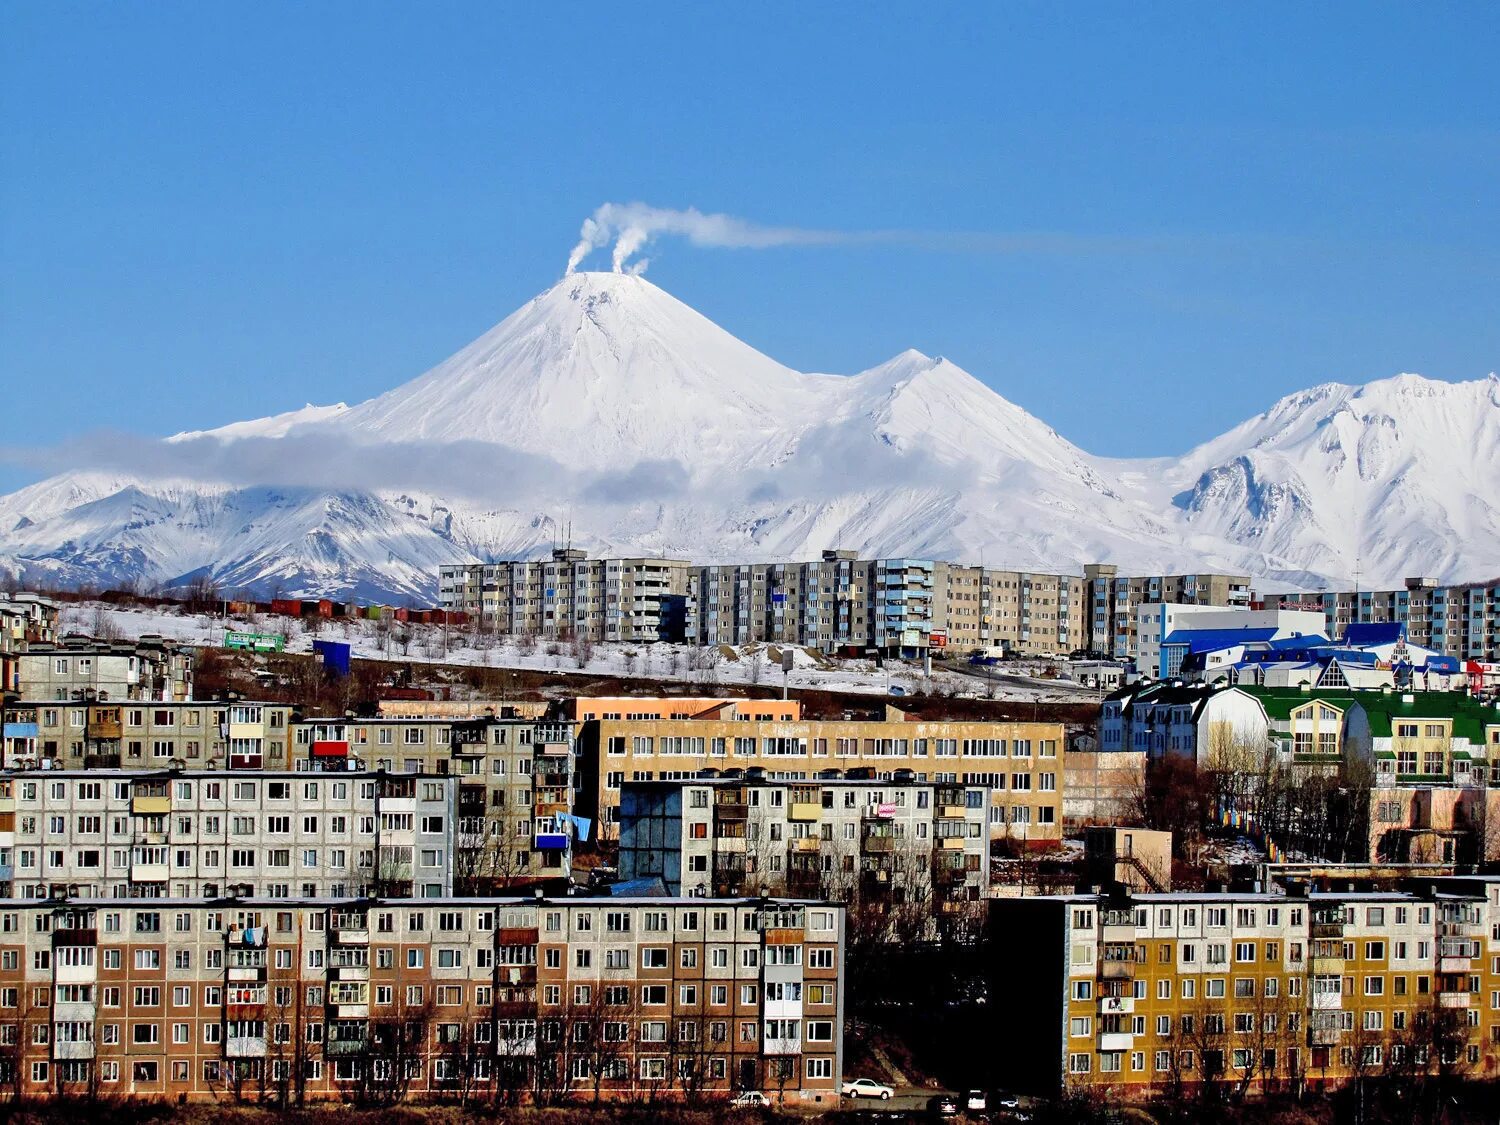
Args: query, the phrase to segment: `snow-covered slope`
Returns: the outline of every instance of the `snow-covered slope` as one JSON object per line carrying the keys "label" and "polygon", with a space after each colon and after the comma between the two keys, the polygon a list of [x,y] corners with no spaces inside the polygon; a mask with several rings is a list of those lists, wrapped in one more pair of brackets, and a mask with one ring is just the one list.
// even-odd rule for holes
{"label": "snow-covered slope", "polygon": [[1394,576],[1401,574],[1466,574],[1477,579],[1500,573],[1500,376],[1452,384],[1404,374],[1360,386],[1326,384],[1284,398],[1266,412],[1190,453],[1162,477],[1192,528],[1298,561],[1319,573]]}
{"label": "snow-covered slope", "polygon": [[430,598],[440,562],[542,552],[564,533],[592,552],[668,553],[707,560],[807,557],[826,547],[982,561],[989,566],[1076,571],[1086,560],[1111,560],[1128,569],[1232,569],[1295,585],[1346,578],[1358,565],[1366,581],[1395,581],[1410,572],[1461,580],[1500,573],[1500,380],[1447,384],[1406,375],[1360,387],[1327,385],[1296,395],[1181,458],[1131,462],[1094,458],[948,360],[909,351],[854,377],[798,373],[764,356],[644,279],[620,274],[572,274],[425,375],[357,406],[316,406],[166,439],[148,472],[82,468],[0,498],[0,568],[43,583],[175,582],[208,568],[228,587],[371,597]]}

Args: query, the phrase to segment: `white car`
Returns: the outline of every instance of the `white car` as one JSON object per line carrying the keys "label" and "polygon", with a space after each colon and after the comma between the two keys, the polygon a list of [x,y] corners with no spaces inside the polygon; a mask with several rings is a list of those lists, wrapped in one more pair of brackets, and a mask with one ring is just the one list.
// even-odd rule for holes
{"label": "white car", "polygon": [[769,1098],[759,1090],[746,1090],[732,1099],[731,1105],[740,1108],[759,1108],[768,1107],[772,1104]]}
{"label": "white car", "polygon": [[842,1084],[842,1095],[850,1098],[867,1097],[885,1099],[890,1099],[894,1092],[892,1087],[881,1084],[867,1078],[859,1078]]}

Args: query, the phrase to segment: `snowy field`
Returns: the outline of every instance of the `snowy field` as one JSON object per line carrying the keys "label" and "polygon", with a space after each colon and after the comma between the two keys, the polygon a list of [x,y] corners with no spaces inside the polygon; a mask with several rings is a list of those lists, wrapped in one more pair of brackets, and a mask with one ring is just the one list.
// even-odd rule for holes
{"label": "snowy field", "polygon": [[[575,644],[481,634],[461,628],[352,619],[298,619],[268,615],[226,617],[182,612],[178,607],[124,608],[94,602],[63,606],[61,631],[131,638],[152,632],[180,642],[211,647],[221,646],[226,630],[284,634],[288,653],[309,653],[314,639],[350,643],[355,658],[557,672],[577,672],[623,678],[637,677],[713,685],[759,685],[808,689],[887,695],[893,691],[1043,703],[1093,701],[1097,694],[1054,681],[1016,674],[1024,669],[1012,664],[991,684],[980,678],[944,669],[939,661],[927,677],[919,664],[888,661],[884,669],[867,660],[832,660],[796,646],[765,645],[700,647],[668,644]],[[783,677],[782,654],[791,650],[796,667]]]}

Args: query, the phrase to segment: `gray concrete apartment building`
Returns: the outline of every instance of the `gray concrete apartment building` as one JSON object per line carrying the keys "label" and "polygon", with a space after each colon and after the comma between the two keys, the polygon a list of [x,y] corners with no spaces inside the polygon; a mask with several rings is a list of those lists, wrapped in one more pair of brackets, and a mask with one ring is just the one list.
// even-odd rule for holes
{"label": "gray concrete apartment building", "polygon": [[25,699],[5,704],[3,737],[0,741],[0,767],[33,768],[49,762],[66,769],[180,767],[192,769],[290,769],[288,742],[293,709],[290,705],[250,701],[54,701]]}
{"label": "gray concrete apartment building", "polygon": [[364,770],[452,777],[457,784],[455,862],[459,893],[499,890],[515,883],[569,875],[573,833],[566,817],[573,812],[574,725],[536,718],[507,717],[503,714],[474,717],[309,718],[295,723],[292,732],[293,768],[301,777],[311,773],[358,776]]}
{"label": "gray concrete apartment building", "polygon": [[457,787],[455,778],[377,774],[303,775],[281,772],[44,770],[0,776],[0,892],[11,898],[41,898],[57,894],[73,898],[212,898],[227,896],[355,898],[376,893],[396,897],[433,897],[451,894]]}
{"label": "gray concrete apartment building", "polygon": [[102,641],[78,635],[66,635],[60,641],[29,643],[17,656],[17,693],[28,699],[63,701],[93,699],[116,702],[133,700],[178,701],[192,698],[192,650],[154,634],[146,634],[132,641]]}
{"label": "gray concrete apartment building", "polygon": [[718,896],[756,893],[810,895],[842,902],[858,894],[924,895],[940,905],[984,898],[989,884],[989,789],[980,786],[917,782],[909,770],[890,780],[823,776],[809,781],[777,781],[754,768],[684,781],[627,781],[621,786],[619,863],[622,880],[661,877],[669,894]]}

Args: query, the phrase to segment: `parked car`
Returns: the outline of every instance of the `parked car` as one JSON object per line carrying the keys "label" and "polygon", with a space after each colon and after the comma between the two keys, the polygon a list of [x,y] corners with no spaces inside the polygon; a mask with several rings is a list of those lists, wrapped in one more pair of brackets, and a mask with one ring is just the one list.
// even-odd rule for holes
{"label": "parked car", "polygon": [[976,1111],[983,1112],[988,1108],[988,1099],[983,1090],[969,1090],[966,1095],[965,1106],[968,1111]]}
{"label": "parked car", "polygon": [[731,1105],[738,1108],[763,1108],[770,1107],[772,1103],[765,1094],[757,1090],[746,1090],[735,1096],[731,1101]]}
{"label": "parked car", "polygon": [[879,1083],[870,1078],[858,1078],[844,1083],[841,1090],[843,1096],[852,1098],[868,1097],[889,1100],[894,1094],[893,1088]]}
{"label": "parked car", "polygon": [[1018,1109],[1020,1104],[1019,1099],[1015,1094],[1001,1092],[996,1095],[995,1099],[996,1105],[1000,1108],[1008,1110],[1013,1110]]}
{"label": "parked car", "polygon": [[958,1101],[953,1095],[941,1094],[928,1099],[928,1110],[935,1117],[950,1117],[957,1116],[959,1112]]}

